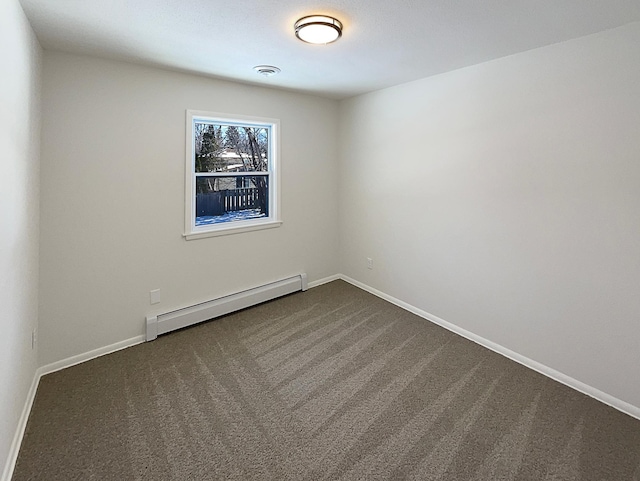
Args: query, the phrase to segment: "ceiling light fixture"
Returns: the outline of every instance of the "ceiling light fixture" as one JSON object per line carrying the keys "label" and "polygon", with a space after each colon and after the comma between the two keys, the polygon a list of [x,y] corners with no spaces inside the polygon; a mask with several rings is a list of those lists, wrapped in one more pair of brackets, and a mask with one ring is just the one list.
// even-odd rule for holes
{"label": "ceiling light fixture", "polygon": [[258,73],[266,77],[269,77],[277,74],[281,72],[281,71],[278,67],[267,65],[259,65],[252,68]]}
{"label": "ceiling light fixture", "polygon": [[294,27],[296,36],[302,41],[313,44],[326,44],[334,42],[341,37],[343,25],[340,21],[332,17],[320,15],[313,15],[301,18],[295,23]]}

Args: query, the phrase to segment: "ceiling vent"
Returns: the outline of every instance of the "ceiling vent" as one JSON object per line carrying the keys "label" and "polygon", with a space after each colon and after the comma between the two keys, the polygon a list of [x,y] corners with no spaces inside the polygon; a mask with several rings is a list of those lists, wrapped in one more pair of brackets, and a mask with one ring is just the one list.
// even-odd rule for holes
{"label": "ceiling vent", "polygon": [[259,65],[252,68],[258,73],[266,77],[269,77],[277,74],[281,71],[278,67],[266,65]]}

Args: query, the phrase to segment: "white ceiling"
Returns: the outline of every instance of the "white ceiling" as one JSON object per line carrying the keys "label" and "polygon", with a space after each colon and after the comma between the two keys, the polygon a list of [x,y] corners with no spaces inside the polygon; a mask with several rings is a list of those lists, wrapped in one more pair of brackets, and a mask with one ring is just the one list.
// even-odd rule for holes
{"label": "white ceiling", "polygon": [[[324,1],[310,0],[20,0],[43,47],[159,66],[223,78],[309,92],[334,98],[342,98],[394,85],[597,32],[640,20],[640,0],[328,0]],[[315,46],[296,40],[292,26],[299,17],[314,13],[331,14],[345,23],[343,36],[336,44]],[[264,78],[251,69],[258,64],[275,65],[283,71],[277,76]]]}

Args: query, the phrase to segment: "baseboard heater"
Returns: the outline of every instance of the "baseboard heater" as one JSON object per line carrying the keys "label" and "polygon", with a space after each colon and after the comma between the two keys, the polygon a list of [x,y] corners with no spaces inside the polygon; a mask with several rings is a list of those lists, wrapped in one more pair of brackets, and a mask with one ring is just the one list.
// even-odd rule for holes
{"label": "baseboard heater", "polygon": [[304,273],[299,275],[274,282],[195,305],[155,316],[146,317],[146,340],[150,341],[156,339],[158,335],[163,334],[198,323],[205,321],[292,293],[307,290],[307,275]]}

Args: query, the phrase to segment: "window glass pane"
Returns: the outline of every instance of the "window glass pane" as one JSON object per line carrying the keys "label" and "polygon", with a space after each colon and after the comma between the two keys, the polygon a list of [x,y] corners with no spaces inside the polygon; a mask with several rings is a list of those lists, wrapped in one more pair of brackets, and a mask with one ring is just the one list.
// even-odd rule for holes
{"label": "window glass pane", "polygon": [[281,224],[278,210],[279,198],[277,138],[278,140],[279,120],[247,116],[237,116],[220,113],[187,110],[187,141],[185,199],[185,236],[187,240],[246,232],[252,230],[277,227]]}
{"label": "window glass pane", "polygon": [[195,225],[200,226],[266,217],[269,215],[268,175],[252,176],[218,176],[197,176],[196,181],[196,202]]}
{"label": "window glass pane", "polygon": [[194,121],[195,173],[216,172],[222,173],[233,172],[268,172],[269,160],[269,129],[265,127],[258,127],[201,122]]}

